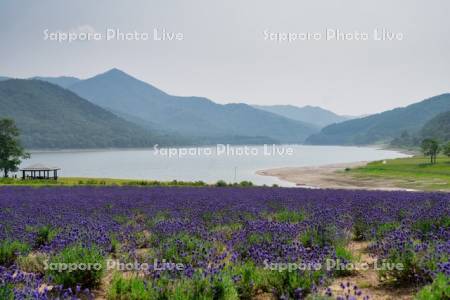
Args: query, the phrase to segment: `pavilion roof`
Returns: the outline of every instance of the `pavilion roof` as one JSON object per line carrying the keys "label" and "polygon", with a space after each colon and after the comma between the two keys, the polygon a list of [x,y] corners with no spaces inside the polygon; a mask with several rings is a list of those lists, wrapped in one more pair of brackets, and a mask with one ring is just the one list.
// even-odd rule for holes
{"label": "pavilion roof", "polygon": [[58,167],[52,166],[48,166],[41,164],[37,163],[39,164],[35,164],[19,169],[22,171],[51,171],[60,170],[60,168]]}

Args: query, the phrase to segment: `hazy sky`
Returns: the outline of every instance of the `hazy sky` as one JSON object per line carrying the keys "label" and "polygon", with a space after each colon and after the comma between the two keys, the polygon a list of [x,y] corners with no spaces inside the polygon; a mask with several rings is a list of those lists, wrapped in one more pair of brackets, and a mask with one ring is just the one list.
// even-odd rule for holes
{"label": "hazy sky", "polygon": [[[365,1],[358,0],[300,1],[247,1],[237,0],[143,1],[79,0],[68,1],[54,0],[0,0],[0,75],[16,77],[69,75],[86,78],[115,67],[156,86],[171,94],[205,96],[219,103],[242,102],[253,104],[284,104],[321,106],[342,114],[367,114],[409,104],[450,90],[450,0],[387,0]],[[51,32],[97,32],[103,35],[101,40],[60,42],[43,39],[46,28]],[[151,38],[145,41],[105,41],[107,28],[116,28],[123,32],[148,32]],[[291,42],[281,42],[265,39],[264,31],[296,34],[319,33],[323,36],[318,40],[299,40]],[[350,33],[369,33],[369,40],[326,40],[326,29]],[[153,31],[156,27],[157,31],[182,32],[183,41],[153,41]],[[394,41],[374,41],[373,30],[383,28],[402,36]]]}

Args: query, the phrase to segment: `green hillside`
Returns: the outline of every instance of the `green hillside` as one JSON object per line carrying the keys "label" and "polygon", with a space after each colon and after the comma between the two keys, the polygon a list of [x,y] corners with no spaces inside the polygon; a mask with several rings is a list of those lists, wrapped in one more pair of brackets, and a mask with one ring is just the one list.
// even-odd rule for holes
{"label": "green hillside", "polygon": [[433,138],[442,142],[450,141],[450,111],[448,111],[438,115],[425,124],[420,133],[421,136],[425,138],[426,137]]}
{"label": "green hillside", "polygon": [[446,93],[402,108],[398,108],[381,113],[328,126],[322,129],[320,133],[310,136],[306,142],[310,144],[337,145],[361,145],[378,143],[382,142],[386,143],[399,136],[406,131],[414,135],[421,130],[424,125],[434,117],[439,114],[450,110],[450,94]]}
{"label": "green hillside", "polygon": [[57,148],[93,148],[116,147],[134,147],[149,146],[156,142],[161,142],[162,138],[156,138],[147,131],[116,116],[69,91],[52,84],[38,80],[15,80],[0,81],[0,118],[8,117],[14,119],[22,133],[21,138],[25,147],[38,149]]}
{"label": "green hillside", "polygon": [[427,138],[437,139],[436,140],[442,143],[450,140],[450,111],[439,114],[426,123],[418,133],[412,134],[407,131],[403,131],[398,137],[394,138],[390,144],[395,147],[399,147],[418,148],[423,140]]}

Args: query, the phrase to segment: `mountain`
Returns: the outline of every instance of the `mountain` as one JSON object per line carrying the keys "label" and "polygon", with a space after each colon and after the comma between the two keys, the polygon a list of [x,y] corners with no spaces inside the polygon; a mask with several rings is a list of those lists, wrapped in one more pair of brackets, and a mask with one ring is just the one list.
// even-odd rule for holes
{"label": "mountain", "polygon": [[450,141],[450,111],[449,111],[439,114],[430,120],[423,126],[421,130],[417,132],[412,134],[406,130],[402,132],[399,136],[393,139],[390,144],[395,147],[400,147],[415,148],[419,147],[422,141],[427,138],[432,138],[442,142]]}
{"label": "mountain", "polygon": [[291,119],[301,121],[312,124],[320,128],[324,127],[331,124],[340,122],[351,119],[351,117],[341,116],[334,113],[328,110],[319,107],[309,106],[300,107],[289,105],[277,105],[267,106],[253,105],[253,107],[277,114]]}
{"label": "mountain", "polygon": [[10,79],[10,78],[2,76],[0,76],[0,81],[2,81]]}
{"label": "mountain", "polygon": [[377,143],[382,142],[389,142],[394,138],[399,136],[402,132],[406,131],[415,135],[427,122],[440,113],[450,110],[450,94],[447,93],[427,99],[418,103],[413,104],[406,107],[398,108],[381,113],[362,118],[345,121],[341,123],[330,125],[322,129],[320,133],[311,136],[305,141],[310,144],[341,145],[360,145]]}
{"label": "mountain", "polygon": [[38,149],[55,148],[93,148],[116,147],[136,147],[149,146],[157,142],[161,142],[162,138],[153,136],[147,131],[131,123],[126,121],[80,97],[72,92],[50,83],[38,80],[30,80],[14,79],[0,82],[0,118],[8,117],[15,120],[21,132],[21,138],[25,147]]}
{"label": "mountain", "polygon": [[193,138],[196,143],[277,143],[302,143],[306,137],[317,131],[315,127],[306,123],[289,119],[275,114],[257,109],[245,104],[234,104],[220,105],[206,98],[198,97],[183,97],[170,95],[117,69],[113,69],[107,72],[85,80],[80,81],[68,87],[71,90],[89,101],[141,126],[164,132],[173,132],[185,137]]}
{"label": "mountain", "polygon": [[421,128],[420,135],[424,138],[433,138],[438,140],[442,142],[450,141],[450,111],[447,111],[438,115],[426,123],[422,129]]}
{"label": "mountain", "polygon": [[62,76],[60,77],[42,77],[36,76],[38,77],[33,77],[29,79],[34,79],[39,80],[46,81],[53,84],[57,85],[61,87],[66,88],[74,84],[79,81],[80,81],[80,79],[73,77]]}

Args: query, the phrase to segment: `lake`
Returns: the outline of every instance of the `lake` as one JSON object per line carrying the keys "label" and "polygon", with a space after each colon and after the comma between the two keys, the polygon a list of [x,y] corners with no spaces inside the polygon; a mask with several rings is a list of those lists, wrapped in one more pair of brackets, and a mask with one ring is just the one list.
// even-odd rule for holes
{"label": "lake", "polygon": [[70,151],[40,151],[32,152],[31,158],[23,162],[22,166],[40,163],[61,168],[60,176],[73,177],[117,178],[130,179],[143,179],[167,181],[175,180],[188,181],[202,181],[212,183],[221,179],[230,182],[238,182],[244,180],[249,180],[256,184],[278,184],[282,186],[294,186],[290,183],[282,181],[276,178],[258,175],[254,173],[259,170],[283,167],[306,166],[313,166],[361,161],[368,161],[402,157],[408,156],[392,150],[383,150],[367,147],[319,146],[293,145],[241,146],[229,146],[219,145],[214,147],[182,148],[154,148],[146,149]]}

